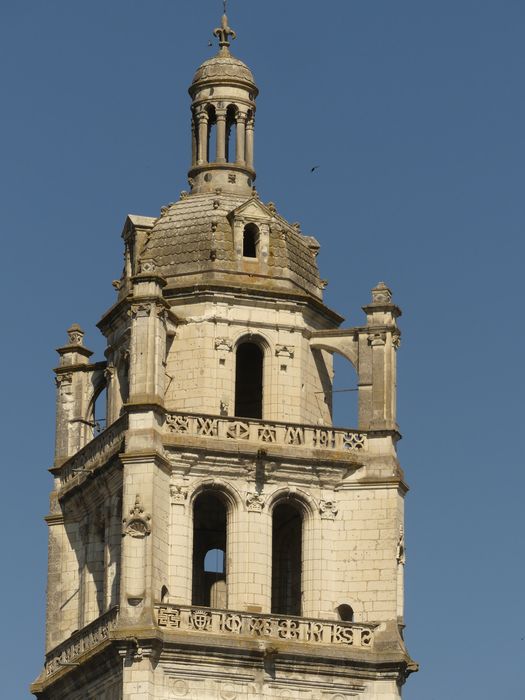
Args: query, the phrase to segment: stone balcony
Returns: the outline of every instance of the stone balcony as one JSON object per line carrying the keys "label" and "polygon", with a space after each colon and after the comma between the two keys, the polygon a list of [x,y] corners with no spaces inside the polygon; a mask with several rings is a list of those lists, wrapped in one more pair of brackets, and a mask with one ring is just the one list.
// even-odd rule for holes
{"label": "stone balcony", "polygon": [[374,634],[378,624],[365,624],[339,621],[253,613],[169,604],[155,605],[156,621],[159,628],[169,631],[193,632],[205,635],[214,634],[253,640],[270,640],[320,645],[334,645],[345,648],[374,649]]}
{"label": "stone balcony", "polygon": [[[295,458],[308,458],[314,450],[316,456],[330,459],[358,461],[370,451],[370,434],[355,429],[251,419],[242,420],[236,417],[230,417],[167,411],[165,415],[163,431],[166,444],[179,445],[209,446],[212,441],[216,447],[231,450],[235,441],[235,451],[239,451],[239,446],[245,446],[248,451],[278,451],[285,454],[288,450]],[[62,464],[50,470],[59,480],[60,490],[72,487],[123,450],[128,428],[128,415],[123,415]]]}
{"label": "stone balcony", "polygon": [[[159,631],[193,633],[205,640],[208,635],[219,635],[231,639],[261,641],[285,642],[317,646],[323,648],[374,650],[375,636],[379,623],[369,624],[281,615],[263,614],[201,607],[170,604],[156,604],[154,608],[154,625]],[[119,608],[114,607],[54,648],[47,653],[42,680],[50,678],[59,672],[77,666],[85,658],[99,652],[113,639],[129,639],[129,631],[126,627],[119,633]],[[145,627],[141,632],[141,637],[148,637]]]}
{"label": "stone balcony", "polygon": [[368,451],[368,435],[364,432],[350,429],[327,426],[310,425],[250,419],[175,412],[167,412],[164,431],[167,435],[182,438],[194,438],[219,441],[243,443],[263,449],[275,447],[282,448],[291,448],[295,451],[318,450],[343,453],[363,453]]}
{"label": "stone balcony", "polygon": [[118,607],[114,607],[80,630],[76,631],[66,640],[50,651],[46,656],[44,671],[44,676],[48,677],[56,673],[61,669],[78,665],[80,657],[90,652],[97,647],[107,642],[110,638],[111,632],[116,628],[118,621]]}

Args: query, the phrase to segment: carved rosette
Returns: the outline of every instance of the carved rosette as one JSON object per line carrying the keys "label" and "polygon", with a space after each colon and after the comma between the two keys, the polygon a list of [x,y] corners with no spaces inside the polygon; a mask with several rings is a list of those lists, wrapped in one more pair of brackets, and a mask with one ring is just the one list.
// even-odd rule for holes
{"label": "carved rosette", "polygon": [[337,502],[333,500],[324,500],[324,499],[320,501],[319,507],[319,511],[322,519],[329,520],[334,520],[338,512]]}
{"label": "carved rosette", "polygon": [[264,497],[259,493],[253,492],[249,492],[246,497],[246,504],[248,511],[261,513],[264,507],[265,501]]}
{"label": "carved rosette", "polygon": [[128,535],[134,538],[143,538],[150,534],[151,530],[151,516],[147,513],[145,511],[141,503],[140,496],[137,494],[133,508],[130,511],[129,517],[123,520],[124,528],[123,534]]}

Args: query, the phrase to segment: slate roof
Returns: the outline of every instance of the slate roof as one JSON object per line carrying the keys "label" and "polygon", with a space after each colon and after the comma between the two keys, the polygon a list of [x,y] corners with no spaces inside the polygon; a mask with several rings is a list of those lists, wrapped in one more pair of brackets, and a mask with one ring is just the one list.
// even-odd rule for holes
{"label": "slate roof", "polygon": [[245,196],[228,193],[215,194],[203,193],[189,195],[165,208],[151,230],[141,256],[141,261],[152,260],[160,274],[166,278],[170,286],[179,286],[196,281],[188,279],[196,275],[203,283],[206,279],[229,284],[240,283],[245,286],[287,290],[297,287],[296,291],[306,292],[320,298],[322,287],[320,281],[311,238],[303,235],[276,213],[271,221],[267,274],[262,277],[247,273],[235,256],[232,224],[228,218],[228,214],[250,199]]}

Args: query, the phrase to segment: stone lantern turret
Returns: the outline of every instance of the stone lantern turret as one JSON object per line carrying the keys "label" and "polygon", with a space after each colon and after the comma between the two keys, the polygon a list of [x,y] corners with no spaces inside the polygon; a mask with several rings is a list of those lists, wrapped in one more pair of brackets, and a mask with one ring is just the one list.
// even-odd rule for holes
{"label": "stone lantern turret", "polygon": [[192,193],[213,192],[219,187],[225,192],[249,193],[256,176],[254,168],[254,119],[258,90],[250,69],[230,52],[230,38],[235,40],[236,34],[229,26],[225,12],[221,20],[221,26],[214,30],[214,34],[219,40],[219,51],[217,55],[206,61],[198,68],[189,91],[192,101],[192,164],[188,175]]}

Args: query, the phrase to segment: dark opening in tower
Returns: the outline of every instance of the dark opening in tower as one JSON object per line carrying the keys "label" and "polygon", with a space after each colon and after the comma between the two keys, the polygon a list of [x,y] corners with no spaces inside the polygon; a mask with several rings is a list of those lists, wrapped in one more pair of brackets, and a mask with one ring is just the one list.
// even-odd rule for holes
{"label": "dark opening in tower", "polygon": [[237,126],[237,109],[235,105],[229,105],[226,114],[226,162],[236,162]]}
{"label": "dark opening in tower", "polygon": [[262,419],[263,384],[263,352],[259,344],[249,342],[239,344],[236,355],[235,411],[235,416],[240,417]]}
{"label": "dark opening in tower", "polygon": [[257,253],[259,238],[259,229],[255,224],[251,223],[245,226],[243,233],[243,257],[257,258]]}
{"label": "dark opening in tower", "polygon": [[290,503],[281,503],[275,507],[272,520],[272,599],[271,610],[273,614],[294,615],[301,615],[302,579],[302,543],[303,515],[299,507]]}
{"label": "dark opening in tower", "polygon": [[211,492],[205,492],[197,497],[193,510],[193,565],[192,588],[192,605],[209,606],[216,608],[227,608],[227,592],[226,553],[227,537],[226,533],[227,521],[227,508],[220,496]]}

